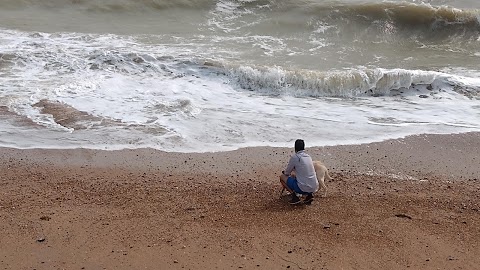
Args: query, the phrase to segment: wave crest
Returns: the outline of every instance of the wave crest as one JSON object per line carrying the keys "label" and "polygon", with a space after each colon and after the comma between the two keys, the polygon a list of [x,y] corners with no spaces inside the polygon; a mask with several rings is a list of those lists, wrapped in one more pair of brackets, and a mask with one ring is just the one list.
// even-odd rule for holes
{"label": "wave crest", "polygon": [[350,18],[365,19],[372,21],[379,20],[390,20],[406,26],[411,25],[431,24],[439,21],[447,23],[462,23],[466,24],[479,25],[478,16],[480,11],[475,9],[470,10],[462,9],[446,6],[442,6],[436,7],[428,4],[396,3],[387,2],[385,3],[381,3],[357,5],[331,6],[331,13],[336,13]]}
{"label": "wave crest", "polygon": [[462,37],[468,39],[472,38],[476,39],[480,31],[480,10],[476,9],[460,9],[448,6],[434,6],[427,4],[401,3],[383,2],[385,3],[334,5],[318,5],[305,12],[311,16],[317,17],[321,21],[329,25],[335,25],[339,26],[346,31],[361,32],[365,31],[379,36],[392,35],[400,35],[406,37],[415,37],[421,39],[442,39],[451,37],[456,38]]}
{"label": "wave crest", "polygon": [[439,89],[443,86],[448,86],[455,91],[469,97],[476,96],[480,91],[479,87],[469,86],[468,94],[464,91],[466,88],[447,74],[431,71],[395,69],[390,70],[384,69],[371,69],[323,72],[321,71],[299,70],[285,70],[278,67],[270,68],[259,68],[247,66],[240,66],[227,68],[229,76],[243,89],[269,95],[286,95],[317,97],[350,97],[373,96],[384,96],[397,95],[399,90],[407,90],[420,87],[431,90],[434,83]]}

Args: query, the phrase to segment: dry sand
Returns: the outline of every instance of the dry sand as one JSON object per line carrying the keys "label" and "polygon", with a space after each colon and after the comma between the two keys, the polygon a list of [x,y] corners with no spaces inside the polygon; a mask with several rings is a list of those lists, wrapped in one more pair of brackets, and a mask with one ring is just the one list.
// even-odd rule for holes
{"label": "dry sand", "polygon": [[194,154],[167,153],[150,149],[114,151],[72,150],[36,150],[0,149],[0,269],[274,269],[480,269],[480,154],[480,133],[468,133],[456,135],[423,135],[371,144],[314,148],[307,149],[313,158],[325,162],[334,180],[326,183],[329,190],[326,198],[317,197],[311,206],[291,206],[279,194],[278,175],[287,162],[292,149],[262,147],[242,149],[230,152]]}

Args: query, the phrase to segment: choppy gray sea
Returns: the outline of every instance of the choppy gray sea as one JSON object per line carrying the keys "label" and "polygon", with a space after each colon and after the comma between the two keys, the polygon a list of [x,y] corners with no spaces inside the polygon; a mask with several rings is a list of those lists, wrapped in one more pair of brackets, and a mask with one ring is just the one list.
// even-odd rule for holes
{"label": "choppy gray sea", "polygon": [[244,0],[4,0],[0,2],[0,146],[23,148],[86,148],[113,149],[150,147],[168,151],[191,152],[221,151],[250,146],[290,146],[295,139],[304,138],[309,146],[364,143],[422,133],[456,133],[480,130],[480,2],[471,0],[394,1]]}

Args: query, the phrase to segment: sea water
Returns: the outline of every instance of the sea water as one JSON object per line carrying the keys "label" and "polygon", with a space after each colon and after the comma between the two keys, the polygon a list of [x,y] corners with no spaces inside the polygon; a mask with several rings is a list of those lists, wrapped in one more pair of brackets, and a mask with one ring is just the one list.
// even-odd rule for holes
{"label": "sea water", "polygon": [[4,0],[0,2],[0,146],[20,148],[92,148],[96,149],[151,148],[177,152],[222,151],[251,146],[292,146],[295,139],[303,138],[309,146],[365,143],[425,133],[448,134],[480,130],[480,2],[472,0],[391,1],[251,0]]}

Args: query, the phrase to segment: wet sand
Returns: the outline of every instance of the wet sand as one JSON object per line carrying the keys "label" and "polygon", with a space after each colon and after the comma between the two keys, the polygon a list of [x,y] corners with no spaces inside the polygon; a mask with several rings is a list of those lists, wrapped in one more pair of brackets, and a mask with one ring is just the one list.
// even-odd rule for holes
{"label": "wet sand", "polygon": [[293,149],[263,147],[216,153],[167,153],[150,149],[111,151],[85,150],[24,150],[0,148],[0,269],[398,269],[477,269],[480,264],[480,133],[453,135],[424,135],[370,144],[313,148],[306,148],[313,158],[325,162],[334,181],[327,182],[328,194],[325,198],[317,197],[311,206],[289,206],[286,197],[280,197],[279,173],[286,164]]}

